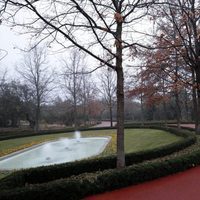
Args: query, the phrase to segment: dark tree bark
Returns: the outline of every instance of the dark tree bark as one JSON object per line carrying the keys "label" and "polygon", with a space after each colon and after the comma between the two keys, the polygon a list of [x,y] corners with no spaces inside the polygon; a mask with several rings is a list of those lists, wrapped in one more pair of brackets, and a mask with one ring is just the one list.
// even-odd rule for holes
{"label": "dark tree bark", "polygon": [[[178,72],[179,68],[177,62],[175,61],[176,64],[175,69],[175,84],[174,82],[175,86],[175,91],[174,91],[176,106],[176,112],[177,126],[179,130],[181,127],[181,113],[180,100],[179,96],[178,81]],[[177,56],[176,57],[177,59]]]}
{"label": "dark tree bark", "polygon": [[113,115],[112,112],[113,114],[112,107],[113,107],[112,104],[112,102],[109,107],[110,119],[110,127],[113,127]]}
{"label": "dark tree bark", "polygon": [[[122,38],[122,21],[118,20],[120,21],[117,21],[116,42],[116,62],[117,82],[117,168],[121,168],[125,166],[125,161],[124,142],[124,77],[122,65],[122,42],[121,44]],[[121,13],[121,10],[119,10],[119,13]]]}
{"label": "dark tree bark", "polygon": [[125,160],[124,143],[124,84],[123,69],[119,67],[117,70],[117,107],[117,148],[117,168],[121,168],[125,166]]}
{"label": "dark tree bark", "polygon": [[193,69],[191,69],[192,71],[193,87],[192,85],[192,93],[193,107],[193,116],[195,123],[195,129],[197,133],[198,122],[197,113],[197,106],[198,108],[197,103],[197,97],[196,84],[196,80],[195,73]]}
{"label": "dark tree bark", "polygon": [[196,81],[197,87],[196,85],[197,89],[196,87],[197,99],[197,103],[196,101],[197,106],[196,119],[197,117],[196,122],[197,122],[196,133],[199,134],[200,134],[200,64],[199,67],[195,70],[196,74]]}

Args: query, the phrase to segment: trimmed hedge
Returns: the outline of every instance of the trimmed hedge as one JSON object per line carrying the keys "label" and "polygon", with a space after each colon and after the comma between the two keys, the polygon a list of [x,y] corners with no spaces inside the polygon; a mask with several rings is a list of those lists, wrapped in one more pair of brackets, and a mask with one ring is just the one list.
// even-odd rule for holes
{"label": "trimmed hedge", "polygon": [[[13,139],[18,138],[24,137],[37,136],[44,135],[55,134],[66,133],[73,132],[76,130],[73,128],[66,128],[64,129],[48,130],[42,130],[37,133],[32,132],[34,131],[28,130],[21,131],[9,132],[1,132],[0,135],[0,141],[3,140]],[[80,128],[79,131],[87,131],[100,130],[117,129],[114,127],[89,127],[91,128],[86,127],[84,128]]]}
{"label": "trimmed hedge", "polygon": [[[27,184],[37,184],[51,181],[63,178],[67,178],[73,175],[77,175],[88,172],[89,173],[110,169],[114,169],[116,166],[116,156],[107,156],[109,157],[104,157],[85,160],[75,162],[67,163],[56,165],[41,167],[24,170],[16,172],[6,177],[0,181],[0,190],[5,189],[9,189],[17,187],[23,187]],[[161,157],[182,149],[194,143],[195,143],[196,139],[195,135],[191,134],[190,132],[176,129],[167,128],[167,131],[173,132],[174,134],[183,136],[184,137],[181,141],[174,143],[161,147],[150,150],[133,153],[126,154],[126,166],[128,166],[142,162],[146,160],[150,160],[159,157]],[[163,129],[166,130],[166,128]]]}
{"label": "trimmed hedge", "polygon": [[182,171],[200,164],[200,151],[196,151],[188,155],[178,157],[174,159],[168,160],[161,162],[151,162],[144,164],[140,164],[136,166],[130,166],[120,170],[114,169],[106,170],[102,172],[98,172],[91,174],[85,174],[78,176],[74,176],[67,179],[62,179],[42,184],[28,185],[22,188],[16,188],[12,190],[7,190],[1,191],[0,196],[0,200],[48,200],[53,200],[57,199],[62,200],[73,200],[80,199],[86,196],[116,189],[123,187],[140,183],[146,181],[161,177],[178,172]]}

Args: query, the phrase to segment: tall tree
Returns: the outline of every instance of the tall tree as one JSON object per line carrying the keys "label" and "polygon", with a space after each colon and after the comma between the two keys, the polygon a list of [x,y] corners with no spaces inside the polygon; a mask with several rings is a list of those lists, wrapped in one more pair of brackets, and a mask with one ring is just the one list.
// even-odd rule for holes
{"label": "tall tree", "polygon": [[[200,7],[200,2],[196,0],[167,0],[167,4],[164,6],[157,6],[155,10],[155,14],[157,25],[161,31],[161,38],[170,46],[175,49],[177,56],[182,58],[187,66],[191,68],[194,83],[193,87],[194,107],[196,107],[196,117],[197,115],[196,131],[199,135],[200,131],[200,81],[200,31],[199,27],[200,23],[199,13]],[[171,27],[171,29],[168,28]]]}
{"label": "tall tree", "polygon": [[21,64],[18,68],[17,70],[21,76],[28,87],[31,88],[33,95],[35,109],[33,110],[35,111],[34,115],[34,128],[35,132],[39,132],[39,124],[41,113],[41,106],[46,100],[46,98],[49,93],[52,89],[51,85],[53,81],[53,73],[48,71],[47,61],[47,57],[46,52],[44,47],[34,47],[32,50],[24,55],[24,58]]}
{"label": "tall tree", "polygon": [[62,74],[64,84],[62,84],[63,88],[68,99],[69,99],[72,101],[73,109],[73,116],[75,130],[78,126],[78,114],[77,107],[81,100],[82,79],[82,74],[84,66],[84,57],[82,53],[76,49],[74,49],[70,54],[69,59],[67,60],[63,60],[63,64],[64,64],[63,70],[64,70]]}

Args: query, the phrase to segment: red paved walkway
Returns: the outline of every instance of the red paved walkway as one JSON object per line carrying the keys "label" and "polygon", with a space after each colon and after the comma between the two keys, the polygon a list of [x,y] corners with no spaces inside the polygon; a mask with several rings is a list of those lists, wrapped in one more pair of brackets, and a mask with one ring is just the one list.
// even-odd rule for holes
{"label": "red paved walkway", "polygon": [[152,181],[137,185],[121,189],[90,197],[84,199],[87,200],[200,200],[200,167],[196,167],[186,171],[173,175],[162,178]]}

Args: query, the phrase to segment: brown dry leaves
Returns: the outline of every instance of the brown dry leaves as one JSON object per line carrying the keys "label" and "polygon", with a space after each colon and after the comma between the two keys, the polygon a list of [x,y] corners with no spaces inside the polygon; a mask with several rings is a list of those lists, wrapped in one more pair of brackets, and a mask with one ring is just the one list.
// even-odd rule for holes
{"label": "brown dry leaves", "polygon": [[116,21],[116,22],[121,23],[123,22],[123,16],[119,13],[115,13],[114,17]]}

